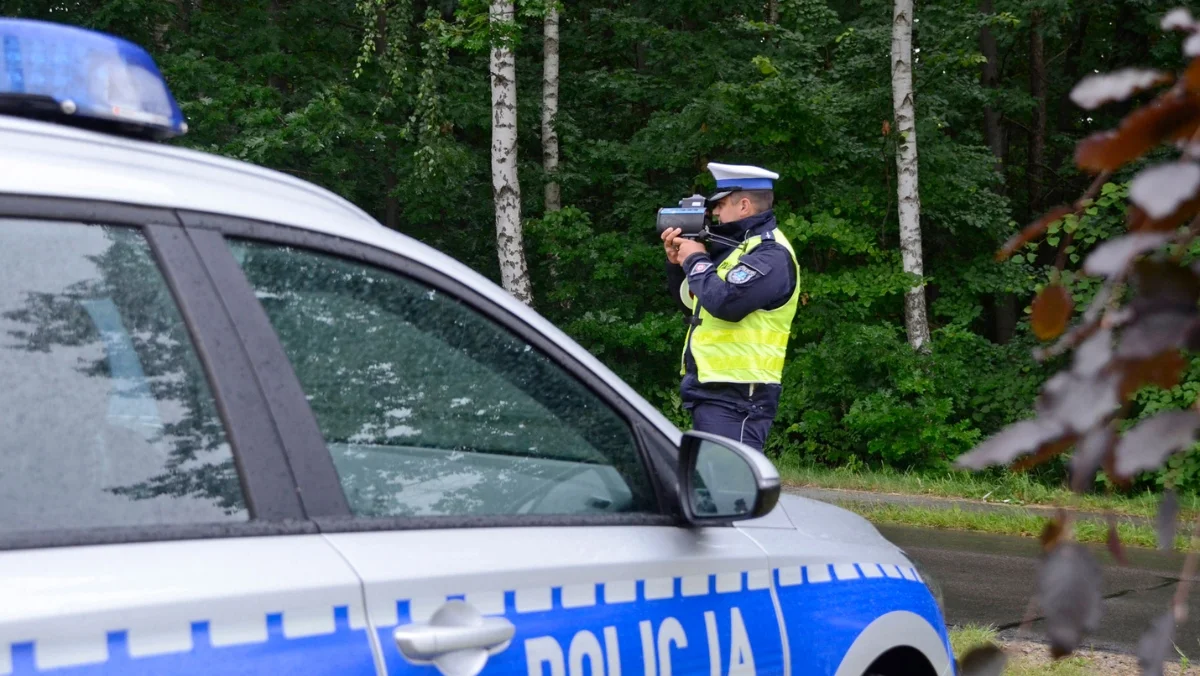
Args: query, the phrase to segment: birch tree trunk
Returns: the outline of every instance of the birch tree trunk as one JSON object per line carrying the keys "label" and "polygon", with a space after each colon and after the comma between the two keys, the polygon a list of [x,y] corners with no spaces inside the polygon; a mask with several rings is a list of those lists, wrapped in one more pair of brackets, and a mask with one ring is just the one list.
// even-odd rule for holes
{"label": "birch tree trunk", "polygon": [[[508,42],[502,41],[492,46],[490,53],[490,69],[492,104],[492,138],[491,161],[498,255],[502,287],[527,306],[533,303],[524,251],[520,207],[520,189],[517,171],[517,101],[515,56]],[[492,0],[488,20],[494,25],[511,23],[514,19],[514,0]]]}
{"label": "birch tree trunk", "polygon": [[[923,275],[923,269],[918,182],[918,160],[913,89],[912,54],[913,0],[895,0],[894,9],[891,53],[892,61],[892,82],[894,111],[899,138],[897,160],[899,225],[903,270],[918,275]],[[914,350],[928,351],[929,333],[926,315],[924,286],[911,288],[905,295],[905,318],[908,340]]]}
{"label": "birch tree trunk", "polygon": [[556,127],[556,118],[558,110],[559,70],[559,10],[556,0],[551,0],[547,5],[544,23],[544,59],[543,82],[542,136],[544,170],[546,175],[545,194],[545,212],[557,211],[561,209],[561,200],[560,187],[556,176],[559,163],[558,137]]}

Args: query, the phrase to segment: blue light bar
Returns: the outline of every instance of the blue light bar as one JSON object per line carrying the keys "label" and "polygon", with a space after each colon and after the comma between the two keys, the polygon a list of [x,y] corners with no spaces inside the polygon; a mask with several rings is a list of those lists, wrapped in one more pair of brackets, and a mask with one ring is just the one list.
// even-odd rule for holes
{"label": "blue light bar", "polygon": [[151,56],[139,46],[114,36],[70,26],[33,20],[0,18],[0,114],[34,117],[101,130],[159,139],[183,135],[188,130],[183,115]]}

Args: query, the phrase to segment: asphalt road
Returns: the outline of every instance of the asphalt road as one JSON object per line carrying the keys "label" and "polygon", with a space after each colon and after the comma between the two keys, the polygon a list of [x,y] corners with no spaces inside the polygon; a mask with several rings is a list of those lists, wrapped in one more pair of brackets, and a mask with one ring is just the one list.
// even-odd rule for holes
{"label": "asphalt road", "polygon": [[[1002,637],[1016,637],[1036,588],[1039,544],[1035,539],[951,531],[941,531],[891,526],[878,526],[883,535],[902,548],[942,586],[947,624],[990,624],[1000,629]],[[1093,550],[1104,567],[1104,616],[1099,630],[1086,647],[1133,652],[1141,634],[1155,617],[1166,611],[1179,583],[1183,560],[1183,555],[1144,550],[1127,550],[1129,566],[1119,566],[1101,545]],[[1190,618],[1176,632],[1176,643],[1192,661],[1200,660],[1200,590],[1193,586]],[[1044,624],[1040,619],[1032,624],[1032,634],[1020,637],[1033,640],[1044,640]],[[1035,608],[1033,617],[1042,617]]]}

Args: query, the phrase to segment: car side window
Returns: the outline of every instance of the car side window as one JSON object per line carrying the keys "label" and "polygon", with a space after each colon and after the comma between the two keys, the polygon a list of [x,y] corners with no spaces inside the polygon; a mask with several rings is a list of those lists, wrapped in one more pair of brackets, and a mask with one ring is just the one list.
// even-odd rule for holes
{"label": "car side window", "polygon": [[74,223],[0,219],[0,372],[5,380],[0,395],[4,434],[0,438],[0,532],[243,521],[249,517],[224,427],[189,335],[148,244],[139,229]]}
{"label": "car side window", "polygon": [[629,423],[559,365],[506,329],[448,294],[390,271],[330,255],[278,245],[232,239],[231,248],[266,311],[299,378],[331,453],[353,513],[363,516],[420,516],[573,515],[656,511],[652,490]]}

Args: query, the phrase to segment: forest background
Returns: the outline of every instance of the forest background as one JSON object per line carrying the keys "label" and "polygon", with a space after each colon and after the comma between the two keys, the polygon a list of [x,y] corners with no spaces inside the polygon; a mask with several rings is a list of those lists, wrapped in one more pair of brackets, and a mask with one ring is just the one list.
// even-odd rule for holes
{"label": "forest background", "polygon": [[[912,32],[924,271],[920,279],[902,271],[896,193],[898,138],[892,100],[893,3],[889,0],[570,0],[558,5],[557,166],[548,173],[543,153],[545,0],[518,1],[511,22],[488,21],[489,4],[480,0],[0,0],[0,15],[46,19],[113,32],[150,49],[188,118],[190,132],[174,143],[265,165],[334,190],[391,227],[426,242],[500,282],[491,162],[493,113],[488,48],[503,40],[515,56],[520,224],[534,308],[569,333],[681,426],[689,426],[677,395],[679,354],[685,328],[665,286],[662,249],[654,230],[655,210],[714,187],[705,162],[751,163],[778,171],[775,214],[799,253],[803,290],[784,377],[784,398],[766,450],[775,457],[808,464],[943,472],[960,455],[1007,424],[1030,416],[1039,385],[1063,364],[1031,360],[1030,302],[1051,277],[1060,237],[1073,232],[1062,282],[1083,306],[1100,283],[1079,271],[1086,253],[1122,230],[1128,181],[1140,164],[1114,176],[1082,217],[1057,221],[1043,245],[1030,245],[1003,263],[994,258],[1000,244],[1055,204],[1073,201],[1092,181],[1073,166],[1074,145],[1086,134],[1114,127],[1138,99],[1087,113],[1072,103],[1068,93],[1084,75],[1132,66],[1177,70],[1181,36],[1160,30],[1161,15],[1178,4],[1141,0],[923,0],[916,3]],[[1130,424],[1160,411],[1194,404],[1200,391],[1200,361],[1192,358],[1176,386],[1138,392]],[[1200,492],[1200,454],[1192,452],[1139,479],[1136,489],[1158,489],[1167,481],[1190,493]],[[915,284],[924,284],[930,340],[926,350],[914,350],[906,337],[903,295]],[[1062,479],[1061,461],[1036,470],[1045,483]]]}

